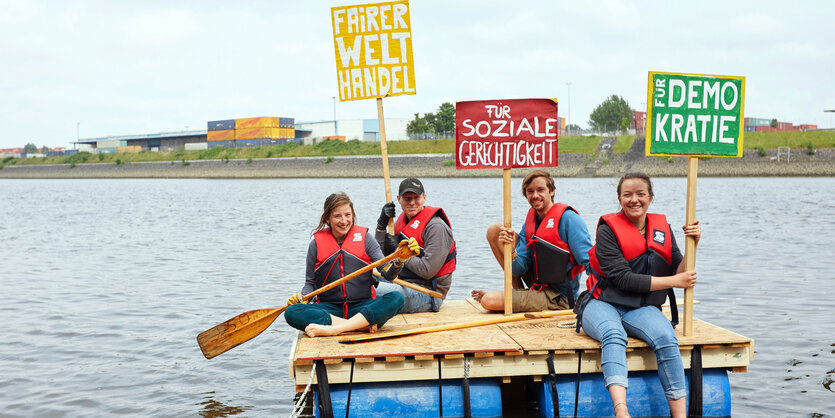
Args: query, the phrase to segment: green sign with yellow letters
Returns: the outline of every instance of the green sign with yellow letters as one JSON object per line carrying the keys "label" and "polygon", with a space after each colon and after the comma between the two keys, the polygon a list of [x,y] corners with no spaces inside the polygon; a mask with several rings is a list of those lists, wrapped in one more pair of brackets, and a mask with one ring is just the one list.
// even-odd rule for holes
{"label": "green sign with yellow letters", "polygon": [[743,148],[744,120],[744,101],[745,77],[694,74],[649,72],[648,83],[648,101],[646,135],[646,154],[668,156],[714,156],[741,157]]}

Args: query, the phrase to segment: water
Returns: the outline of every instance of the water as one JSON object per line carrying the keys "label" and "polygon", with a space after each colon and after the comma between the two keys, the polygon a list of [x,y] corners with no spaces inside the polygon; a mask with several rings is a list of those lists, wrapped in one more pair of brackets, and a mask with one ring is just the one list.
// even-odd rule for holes
{"label": "water", "polygon": [[[280,306],[302,286],[306,248],[326,194],[342,189],[354,199],[359,225],[374,226],[384,194],[381,179],[155,180],[0,180],[0,286],[3,296],[0,312],[7,324],[0,343],[0,415],[5,416],[245,416],[286,416],[293,407],[294,386],[287,373],[292,331],[280,317],[263,335],[210,361],[203,358],[194,338],[200,332],[236,314],[256,308]],[[755,339],[755,357],[746,374],[730,374],[735,416],[831,416],[835,408],[835,325],[832,319],[832,250],[835,219],[835,178],[704,178],[699,180],[697,213],[704,231],[696,263],[700,279],[695,291],[697,317]],[[466,298],[473,287],[500,289],[503,277],[482,236],[488,223],[502,221],[501,178],[489,179],[425,179],[429,204],[444,206],[452,222],[459,251],[459,262],[450,297]],[[575,206],[593,231],[598,216],[618,209],[613,179],[557,179],[557,199]],[[651,210],[667,214],[681,243],[686,179],[655,179],[656,198]],[[527,206],[519,191],[520,179],[513,179],[513,220],[519,229]]]}

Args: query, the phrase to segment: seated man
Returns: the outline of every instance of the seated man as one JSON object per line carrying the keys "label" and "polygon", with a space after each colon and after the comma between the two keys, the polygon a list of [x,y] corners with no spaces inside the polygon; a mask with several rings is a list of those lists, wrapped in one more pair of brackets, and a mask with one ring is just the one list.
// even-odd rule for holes
{"label": "seated man", "polygon": [[[577,212],[569,206],[554,202],[555,187],[553,179],[546,170],[534,170],[525,177],[522,184],[522,192],[531,207],[520,235],[516,235],[513,229],[495,223],[488,228],[487,239],[499,264],[504,267],[504,245],[516,243],[513,251],[512,273],[513,277],[512,312],[521,312],[566,309],[572,308],[579,291],[579,277],[589,266],[588,252],[592,245],[587,226]],[[504,311],[504,292],[474,289],[471,296],[487,310]]]}
{"label": "seated man", "polygon": [[[417,178],[408,178],[401,182],[397,198],[402,210],[394,225],[395,236],[386,233],[386,226],[395,213],[395,207],[393,202],[386,203],[383,207],[378,222],[375,237],[386,255],[391,253],[399,241],[412,238],[416,239],[421,248],[420,255],[406,260],[399,274],[400,279],[440,293],[445,297],[451,285],[452,273],[456,267],[456,249],[449,220],[441,208],[425,206],[426,196],[422,183]],[[394,291],[402,292],[406,301],[401,313],[405,313],[438,311],[443,301],[412,289],[381,280],[377,288],[377,294],[382,295]]]}

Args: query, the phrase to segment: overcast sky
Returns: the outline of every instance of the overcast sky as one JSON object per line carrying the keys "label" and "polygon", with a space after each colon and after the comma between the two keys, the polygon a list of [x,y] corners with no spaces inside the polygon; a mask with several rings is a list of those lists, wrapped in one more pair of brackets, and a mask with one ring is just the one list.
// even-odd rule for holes
{"label": "overcast sky", "polygon": [[[0,0],[0,147],[19,147],[30,141],[40,146],[68,146],[79,130],[81,138],[205,128],[207,120],[257,116],[286,116],[301,121],[332,120],[337,86],[330,6],[367,3],[362,1],[14,1]],[[441,103],[465,100],[543,97],[558,97],[560,115],[586,128],[592,109],[613,93],[624,97],[634,109],[646,109],[647,71],[661,71],[746,76],[745,115],[835,128],[835,114],[822,111],[835,108],[834,2],[828,1],[750,1],[648,2],[626,1],[410,1],[417,94],[384,99],[386,117],[412,118],[415,112],[434,112]],[[337,119],[377,117],[375,100],[336,103]]]}

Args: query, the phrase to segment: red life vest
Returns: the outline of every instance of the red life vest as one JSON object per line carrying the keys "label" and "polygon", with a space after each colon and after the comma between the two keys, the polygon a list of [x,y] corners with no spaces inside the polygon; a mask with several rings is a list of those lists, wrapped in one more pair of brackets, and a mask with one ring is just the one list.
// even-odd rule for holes
{"label": "red life vest", "polygon": [[[406,224],[406,218],[405,213],[401,213],[397,219],[394,226],[394,231],[396,236],[400,236],[406,239],[415,238],[418,244],[423,248],[424,244],[423,232],[427,224],[433,217],[437,215],[451,228],[451,224],[445,213],[441,208],[425,206],[419,213]],[[433,279],[453,272],[456,268],[456,246],[454,240],[448,254],[445,262],[433,277]],[[404,267],[400,274],[401,278],[418,278],[418,276]]]}
{"label": "red life vest", "polygon": [[[332,233],[330,227],[313,233],[317,248],[317,259],[314,268],[314,277],[318,289],[323,286],[370,264],[372,260],[365,250],[365,241],[368,229],[354,224],[347,234],[342,244],[338,244]],[[347,317],[347,303],[375,298],[372,273],[370,271],[319,295],[317,301],[343,303],[344,317]]]}
{"label": "red life vest", "polygon": [[[536,223],[537,212],[532,208],[528,212],[525,223],[525,237],[528,248],[532,248],[533,262],[534,271],[530,275],[533,279],[532,288],[541,288],[550,284],[558,284],[571,280],[584,271],[584,267],[576,262],[569,245],[559,237],[559,224],[562,216],[566,210],[577,211],[568,205],[558,203],[554,203],[537,228]],[[570,277],[566,277],[570,266]]]}
{"label": "red life vest", "polygon": [[[642,235],[638,229],[623,212],[601,216],[597,227],[605,223],[611,228],[616,237],[620,248],[631,269],[635,273],[657,276],[668,276],[674,273],[671,260],[672,252],[672,233],[664,215],[660,214],[647,214],[646,238]],[[608,284],[596,256],[596,245],[589,250],[589,258],[591,271],[586,284],[588,289],[594,289],[593,297],[605,301],[631,307],[637,307],[649,305],[661,306],[667,298],[668,290],[664,289],[643,294],[625,291]],[[601,282],[595,287],[597,281]]]}

